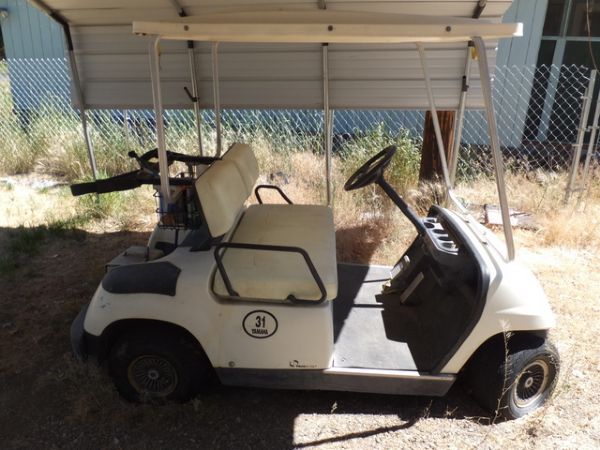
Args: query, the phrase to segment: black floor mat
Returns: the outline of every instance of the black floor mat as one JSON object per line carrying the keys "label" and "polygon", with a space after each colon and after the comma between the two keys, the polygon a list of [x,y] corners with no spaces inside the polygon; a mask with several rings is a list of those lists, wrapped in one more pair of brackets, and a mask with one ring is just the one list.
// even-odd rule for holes
{"label": "black floor mat", "polygon": [[375,296],[381,292],[381,287],[390,277],[389,268],[378,266],[364,266],[340,264],[338,268],[339,292],[338,298],[333,302],[335,351],[334,362],[334,367],[352,367],[363,368],[416,370],[416,366],[407,343],[389,338],[389,327],[395,328],[394,323],[384,319],[384,307],[376,301]]}

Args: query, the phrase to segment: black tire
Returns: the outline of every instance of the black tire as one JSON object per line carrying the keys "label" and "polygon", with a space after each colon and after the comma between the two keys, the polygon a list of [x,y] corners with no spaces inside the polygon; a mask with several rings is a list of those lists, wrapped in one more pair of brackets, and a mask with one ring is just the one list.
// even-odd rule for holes
{"label": "black tire", "polygon": [[516,342],[509,342],[508,353],[497,345],[492,348],[485,348],[475,356],[474,360],[470,362],[466,374],[467,389],[484,409],[488,410],[494,418],[515,419],[522,417],[542,406],[551,395],[556,385],[559,372],[559,355],[554,345],[544,338],[529,336],[525,339],[521,336]]}
{"label": "black tire", "polygon": [[185,402],[198,393],[213,380],[213,371],[210,362],[198,344],[194,342],[183,333],[171,330],[142,328],[125,332],[120,336],[112,347],[108,359],[109,372],[118,391],[125,399],[133,402],[146,403]]}

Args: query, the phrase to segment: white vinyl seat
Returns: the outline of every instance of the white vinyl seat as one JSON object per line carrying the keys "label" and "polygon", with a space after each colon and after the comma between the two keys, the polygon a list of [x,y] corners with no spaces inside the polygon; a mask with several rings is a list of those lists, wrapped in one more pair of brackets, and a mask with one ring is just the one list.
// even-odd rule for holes
{"label": "white vinyl seat", "polygon": [[[221,250],[223,266],[233,289],[242,298],[276,301],[285,301],[291,296],[297,299],[315,301],[323,299],[333,300],[337,295],[337,268],[333,214],[329,207],[316,205],[258,204],[244,208],[244,203],[251,194],[258,175],[258,164],[250,147],[244,144],[234,144],[220,161],[216,162],[195,181],[198,194],[211,236],[225,235],[224,242],[243,244],[296,247],[306,251],[325,289],[324,297],[301,253],[269,250],[226,248]],[[218,296],[231,297],[218,269],[214,275],[213,290]]]}
{"label": "white vinyl seat", "polygon": [[259,176],[259,165],[253,152],[249,145],[240,143],[234,143],[222,157],[223,160],[232,162],[236,167],[240,174],[248,195],[249,196],[252,194],[254,186]]}
{"label": "white vinyl seat", "polygon": [[[245,212],[228,242],[297,247],[304,249],[308,254],[322,282],[326,292],[325,299],[332,300],[337,296],[337,267],[333,215],[330,208],[318,205],[252,205]],[[298,299],[315,301],[321,299],[322,294],[303,257],[300,253],[238,249],[225,249],[222,261],[233,289],[243,297],[274,300],[286,300],[290,295]],[[229,296],[221,275],[216,272],[213,288],[218,295]]]}

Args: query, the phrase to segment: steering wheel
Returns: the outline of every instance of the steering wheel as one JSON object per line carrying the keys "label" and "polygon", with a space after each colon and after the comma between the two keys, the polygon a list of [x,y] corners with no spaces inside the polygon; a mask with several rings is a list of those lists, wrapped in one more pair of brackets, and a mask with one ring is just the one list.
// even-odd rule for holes
{"label": "steering wheel", "polygon": [[378,180],[382,176],[384,171],[390,163],[397,150],[397,146],[391,145],[381,151],[371,158],[365,163],[348,179],[344,185],[344,191],[350,191],[364,187]]}

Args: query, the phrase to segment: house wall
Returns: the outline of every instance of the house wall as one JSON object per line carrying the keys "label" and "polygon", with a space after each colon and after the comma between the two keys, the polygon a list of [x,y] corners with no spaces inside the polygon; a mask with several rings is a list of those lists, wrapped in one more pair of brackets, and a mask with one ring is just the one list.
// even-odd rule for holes
{"label": "house wall", "polygon": [[[523,37],[510,39],[503,39],[499,41],[496,63],[500,69],[494,81],[496,113],[502,139],[501,145],[509,147],[516,147],[520,145],[526,121],[535,70],[545,18],[548,0],[515,0],[502,18],[504,23],[519,22],[523,23],[524,33]],[[463,142],[471,144],[484,144],[488,143],[487,125],[483,115],[476,111],[467,111],[465,117],[465,126],[463,136]]]}
{"label": "house wall", "polygon": [[69,89],[69,83],[65,78],[66,65],[62,62],[65,55],[65,46],[62,28],[52,19],[25,0],[0,0],[0,8],[7,10],[9,15],[0,22],[4,39],[6,58],[8,62],[9,74],[14,105],[17,111],[26,111],[36,107],[42,98],[53,97],[57,103],[65,102],[64,96],[57,93],[67,93]]}
{"label": "house wall", "polygon": [[33,6],[26,0],[0,0],[0,8],[8,10],[8,16],[0,22],[5,45],[6,58],[52,58],[65,57],[64,40],[61,27],[43,13]]}

